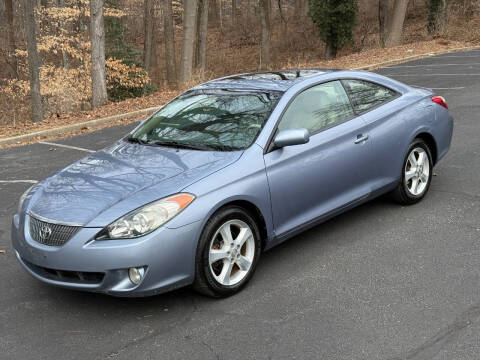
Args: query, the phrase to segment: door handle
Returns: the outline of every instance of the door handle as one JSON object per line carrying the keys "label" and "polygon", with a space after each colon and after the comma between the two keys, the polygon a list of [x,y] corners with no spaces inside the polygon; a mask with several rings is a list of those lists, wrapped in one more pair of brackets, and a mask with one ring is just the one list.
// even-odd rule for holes
{"label": "door handle", "polygon": [[360,134],[356,136],[358,137],[357,138],[354,143],[357,144],[363,143],[364,142],[368,140],[369,138],[369,136],[367,135]]}

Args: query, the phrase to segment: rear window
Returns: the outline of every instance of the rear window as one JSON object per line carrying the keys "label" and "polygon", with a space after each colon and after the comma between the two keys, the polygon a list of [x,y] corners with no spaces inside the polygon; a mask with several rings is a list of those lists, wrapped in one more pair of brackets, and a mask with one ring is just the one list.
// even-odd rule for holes
{"label": "rear window", "polygon": [[375,83],[362,80],[343,80],[345,86],[352,102],[353,107],[356,113],[363,113],[380,105],[390,101],[398,96],[398,93],[390,89]]}

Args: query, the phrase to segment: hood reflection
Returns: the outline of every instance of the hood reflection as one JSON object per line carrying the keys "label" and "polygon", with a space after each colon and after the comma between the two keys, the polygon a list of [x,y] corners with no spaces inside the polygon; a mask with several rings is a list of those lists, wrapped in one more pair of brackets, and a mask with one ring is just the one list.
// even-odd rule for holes
{"label": "hood reflection", "polygon": [[[78,161],[45,181],[34,201],[31,211],[36,214],[53,220],[86,224],[102,211],[137,192],[162,182],[168,183],[171,178],[175,177],[174,184],[166,184],[165,189],[177,188],[173,192],[179,191],[190,183],[213,172],[238,159],[240,152],[214,152],[147,146],[122,142]],[[156,193],[151,195],[151,202],[167,194]]]}

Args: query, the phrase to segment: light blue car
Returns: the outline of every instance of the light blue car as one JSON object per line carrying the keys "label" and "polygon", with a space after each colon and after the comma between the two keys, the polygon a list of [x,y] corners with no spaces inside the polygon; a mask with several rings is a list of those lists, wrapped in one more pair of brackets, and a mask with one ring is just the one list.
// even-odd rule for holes
{"label": "light blue car", "polygon": [[200,292],[215,297],[228,296],[240,290],[252,276],[262,252],[329,218],[385,193],[391,193],[396,200],[405,205],[419,202],[429,190],[433,167],[449,150],[454,124],[444,99],[427,89],[415,88],[373,73],[353,71],[314,70],[289,70],[235,75],[204,83],[177,97],[115,144],[74,163],[32,187],[22,196],[12,224],[12,241],[18,260],[29,273],[43,282],[68,288],[105,293],[118,296],[148,296],[191,284]]}

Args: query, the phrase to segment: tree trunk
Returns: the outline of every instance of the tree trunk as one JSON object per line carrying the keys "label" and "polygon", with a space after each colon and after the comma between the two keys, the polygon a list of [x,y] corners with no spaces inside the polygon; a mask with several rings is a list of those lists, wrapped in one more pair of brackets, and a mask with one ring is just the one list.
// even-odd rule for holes
{"label": "tree trunk", "polygon": [[427,28],[429,35],[436,35],[443,34],[446,29],[448,20],[447,5],[446,0],[430,0],[429,4],[429,8],[428,21]]}
{"label": "tree trunk", "polygon": [[[68,69],[69,67],[69,61],[67,52],[63,51],[61,51],[62,55],[62,64],[63,68]],[[59,28],[62,28],[66,27],[69,32],[72,31],[70,24],[68,23],[67,22],[66,26],[62,20],[59,20]],[[65,6],[65,0],[55,0],[55,6],[61,8]]]}
{"label": "tree trunk", "polygon": [[164,12],[164,28],[165,48],[166,68],[166,72],[167,82],[169,86],[174,87],[176,86],[177,77],[176,70],[176,54],[175,49],[174,28],[173,21],[172,0],[167,0]]}
{"label": "tree trunk", "polygon": [[219,16],[219,20],[220,28],[221,30],[223,27],[223,4],[222,0],[218,0],[218,6],[219,11],[218,12]]}
{"label": "tree trunk", "polygon": [[298,18],[304,17],[308,15],[309,7],[309,1],[307,0],[295,0],[294,5],[294,15],[297,19]]}
{"label": "tree trunk", "polygon": [[18,78],[18,70],[17,59],[15,53],[16,47],[14,29],[14,14],[13,9],[12,0],[5,0],[5,11],[7,39],[7,53],[6,60],[8,65],[9,65],[11,77],[14,78]]}
{"label": "tree trunk", "polygon": [[198,48],[198,62],[197,64],[202,78],[203,80],[206,64],[207,39],[208,27],[208,18],[209,0],[200,0],[199,25],[199,33],[197,46]]}
{"label": "tree trunk", "polygon": [[209,2],[210,4],[210,8],[209,12],[210,12],[209,22],[214,25],[217,26],[219,26],[220,20],[219,8],[218,1],[217,0],[213,0]]}
{"label": "tree trunk", "polygon": [[472,0],[464,0],[463,3],[463,15],[464,15],[466,19],[470,19],[473,14],[472,7]]}
{"label": "tree trunk", "polygon": [[191,79],[193,66],[193,62],[195,43],[196,36],[195,35],[196,30],[197,0],[184,0],[184,13],[183,30],[182,53],[181,65],[180,82],[183,84],[187,82]]}
{"label": "tree trunk", "polygon": [[107,101],[106,77],[105,68],[105,44],[104,21],[103,10],[104,0],[90,0],[90,24],[91,46],[91,66],[92,88],[92,107],[95,108],[104,105]]}
{"label": "tree trunk", "polygon": [[282,7],[281,0],[277,0],[277,2],[279,14],[281,21],[281,37],[285,42],[287,39],[287,32],[288,34],[287,22],[286,18],[284,14],[284,11]]}
{"label": "tree trunk", "polygon": [[386,29],[388,22],[388,20],[389,0],[379,0],[378,16],[379,24],[379,29],[380,45],[384,48],[386,44]]}
{"label": "tree trunk", "polygon": [[260,0],[260,6],[261,28],[261,41],[260,64],[260,68],[264,68],[269,66],[270,62],[270,45],[271,39],[270,16],[270,5],[269,7],[270,0]]}
{"label": "tree trunk", "polygon": [[144,33],[144,62],[146,71],[149,73],[151,69],[152,56],[153,36],[154,21],[153,20],[153,0],[144,0],[144,26],[145,24]]}
{"label": "tree trunk", "polygon": [[327,42],[326,45],[326,59],[329,60],[333,59],[336,57],[337,51],[336,47],[331,44],[332,43]]}
{"label": "tree trunk", "polygon": [[303,7],[303,11],[302,15],[303,17],[307,17],[309,13],[309,0],[303,0],[304,3]]}
{"label": "tree trunk", "polygon": [[37,47],[36,30],[36,26],[34,14],[34,3],[29,0],[24,0],[23,4],[24,6],[24,13],[25,29],[27,44],[27,53],[29,70],[31,102],[31,116],[32,122],[39,122],[43,120],[43,113],[40,86],[39,71],[40,61]]}
{"label": "tree trunk", "polygon": [[193,64],[193,68],[196,69],[199,67],[200,59],[199,45],[200,41],[200,16],[202,5],[203,0],[197,0],[197,4],[196,17],[197,19],[196,23],[195,36],[194,55]]}
{"label": "tree trunk", "polygon": [[303,0],[295,0],[294,5],[294,17],[297,18],[301,16],[303,5],[304,4]]}
{"label": "tree trunk", "polygon": [[395,0],[394,4],[393,13],[391,19],[388,24],[388,32],[386,40],[386,46],[396,46],[401,44],[402,35],[403,31],[403,26],[405,18],[407,8],[409,0]]}
{"label": "tree trunk", "polygon": [[236,24],[237,20],[237,0],[233,0],[231,1],[232,11],[232,23],[235,24]]}

